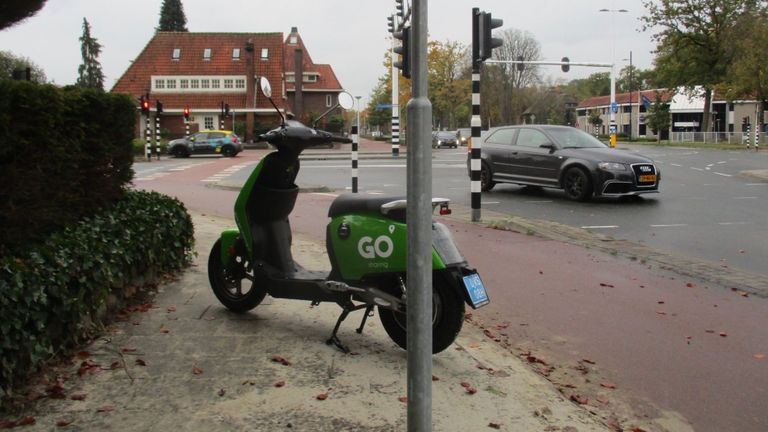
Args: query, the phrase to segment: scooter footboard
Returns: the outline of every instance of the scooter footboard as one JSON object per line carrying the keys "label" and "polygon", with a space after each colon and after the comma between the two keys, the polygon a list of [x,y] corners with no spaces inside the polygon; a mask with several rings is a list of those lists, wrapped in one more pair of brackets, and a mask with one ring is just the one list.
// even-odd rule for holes
{"label": "scooter footboard", "polygon": [[455,289],[462,293],[467,304],[474,309],[479,308],[488,304],[490,300],[484,285],[477,271],[467,266],[458,266],[454,267],[450,267],[440,271],[445,280]]}

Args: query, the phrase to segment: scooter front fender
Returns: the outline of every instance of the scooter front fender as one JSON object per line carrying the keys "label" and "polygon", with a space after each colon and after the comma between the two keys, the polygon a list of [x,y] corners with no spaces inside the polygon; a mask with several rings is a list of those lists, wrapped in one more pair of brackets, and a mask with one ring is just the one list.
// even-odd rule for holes
{"label": "scooter front fender", "polygon": [[230,228],[232,229],[227,229],[222,232],[220,237],[221,241],[221,254],[220,254],[223,266],[228,266],[230,258],[234,255],[235,250],[237,241],[241,238],[240,231],[236,228]]}

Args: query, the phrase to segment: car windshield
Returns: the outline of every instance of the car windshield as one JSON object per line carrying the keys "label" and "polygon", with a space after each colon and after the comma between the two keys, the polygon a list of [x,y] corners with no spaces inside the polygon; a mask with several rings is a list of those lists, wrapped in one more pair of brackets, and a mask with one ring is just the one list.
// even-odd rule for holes
{"label": "car windshield", "polygon": [[572,128],[557,128],[547,130],[561,148],[606,148],[606,145],[591,135],[578,129]]}
{"label": "car windshield", "polygon": [[454,132],[438,132],[435,136],[439,139],[452,139],[456,136]]}

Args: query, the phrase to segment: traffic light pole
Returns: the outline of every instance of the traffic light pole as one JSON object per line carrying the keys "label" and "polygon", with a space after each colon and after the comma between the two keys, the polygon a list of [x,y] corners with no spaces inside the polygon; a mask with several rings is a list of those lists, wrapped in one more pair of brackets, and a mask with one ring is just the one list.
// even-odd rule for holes
{"label": "traffic light pole", "polygon": [[151,137],[150,118],[150,114],[146,112],[145,123],[145,154],[148,161],[151,161]]}
{"label": "traffic light pole", "polygon": [[471,158],[470,165],[471,171],[470,175],[471,185],[471,221],[478,222],[481,218],[481,199],[482,195],[481,186],[481,154],[482,144],[480,139],[481,135],[480,84],[482,61],[479,60],[479,8],[472,8],[472,57],[473,61],[472,66],[472,105],[471,128]]}
{"label": "traffic light pole", "polygon": [[160,160],[160,150],[161,150],[160,146],[161,140],[160,117],[159,113],[156,113],[155,118],[155,133],[156,131],[155,140],[155,149],[157,160]]}

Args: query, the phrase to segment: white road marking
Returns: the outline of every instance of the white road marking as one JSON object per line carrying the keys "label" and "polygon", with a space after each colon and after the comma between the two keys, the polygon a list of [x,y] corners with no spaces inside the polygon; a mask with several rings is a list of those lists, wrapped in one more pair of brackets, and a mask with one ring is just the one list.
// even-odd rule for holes
{"label": "white road marking", "polygon": [[724,164],[728,162],[726,161],[721,161],[717,162],[717,164]]}
{"label": "white road marking", "polygon": [[619,226],[617,225],[606,225],[602,226],[583,226],[580,228],[585,229],[612,229],[619,228]]}
{"label": "white road marking", "polygon": [[732,177],[732,175],[718,172],[714,172],[715,174],[726,177]]}
{"label": "white road marking", "polygon": [[673,163],[669,164],[672,166],[678,167],[682,167],[682,165]]}
{"label": "white road marking", "polygon": [[745,184],[745,186],[768,186],[768,183],[747,183],[749,184]]}
{"label": "white road marking", "polygon": [[729,225],[745,225],[748,223],[746,222],[719,222],[718,225],[728,226]]}
{"label": "white road marking", "polygon": [[494,201],[483,201],[482,200],[481,205],[496,204],[500,204],[500,202]]}
{"label": "white road marking", "polygon": [[741,199],[739,200],[748,199],[756,199],[759,197],[751,196],[743,196],[741,197],[733,197],[733,199]]}
{"label": "white road marking", "polygon": [[526,203],[551,203],[554,201],[550,200],[540,200],[536,201],[523,201]]}
{"label": "white road marking", "polygon": [[703,171],[705,170],[700,168],[694,167],[690,167],[691,169],[699,171]]}
{"label": "white road marking", "polygon": [[318,195],[323,196],[334,197],[334,198],[339,196],[338,194],[328,193],[314,192],[313,195]]}
{"label": "white road marking", "polygon": [[658,228],[665,227],[681,227],[688,226],[688,224],[659,224],[655,225],[650,225],[650,227]]}

